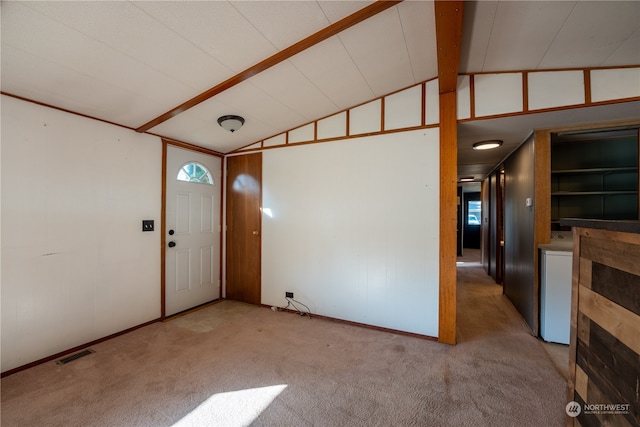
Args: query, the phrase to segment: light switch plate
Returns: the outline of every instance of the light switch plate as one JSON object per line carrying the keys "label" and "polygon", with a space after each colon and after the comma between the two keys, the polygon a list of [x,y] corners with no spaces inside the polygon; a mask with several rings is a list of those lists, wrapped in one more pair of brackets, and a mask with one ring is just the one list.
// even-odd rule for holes
{"label": "light switch plate", "polygon": [[143,232],[150,231],[154,231],[154,220],[143,220],[142,223],[142,230]]}

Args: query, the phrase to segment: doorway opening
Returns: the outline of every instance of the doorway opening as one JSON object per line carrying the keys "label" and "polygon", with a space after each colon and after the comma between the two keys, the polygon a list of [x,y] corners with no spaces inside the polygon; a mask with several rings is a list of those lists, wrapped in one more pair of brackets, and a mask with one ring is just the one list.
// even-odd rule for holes
{"label": "doorway opening", "polygon": [[480,235],[482,212],[482,204],[480,198],[480,192],[475,192],[471,193],[464,193],[463,236],[463,248],[474,249],[480,249]]}

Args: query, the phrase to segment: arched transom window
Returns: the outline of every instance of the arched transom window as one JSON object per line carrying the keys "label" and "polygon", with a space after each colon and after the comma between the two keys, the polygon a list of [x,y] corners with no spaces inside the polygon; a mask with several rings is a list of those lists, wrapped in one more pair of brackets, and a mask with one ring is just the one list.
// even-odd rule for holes
{"label": "arched transom window", "polygon": [[177,180],[181,181],[199,183],[213,185],[214,183],[212,176],[208,169],[203,165],[197,162],[189,162],[181,167],[177,175]]}

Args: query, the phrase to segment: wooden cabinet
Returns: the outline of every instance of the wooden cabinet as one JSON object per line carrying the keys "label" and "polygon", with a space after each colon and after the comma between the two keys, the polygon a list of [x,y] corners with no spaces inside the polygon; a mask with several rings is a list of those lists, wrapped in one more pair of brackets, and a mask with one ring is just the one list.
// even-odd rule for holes
{"label": "wooden cabinet", "polygon": [[640,221],[600,221],[575,219],[562,221],[562,225],[573,226],[574,249],[573,253],[569,376],[570,374],[568,401],[574,410],[567,409],[567,426],[593,426],[608,425],[625,426],[640,425],[640,398],[638,392],[640,381],[640,263]]}
{"label": "wooden cabinet", "polygon": [[551,148],[551,223],[554,230],[560,229],[559,224],[560,218],[582,218],[616,220],[633,220],[639,218],[638,213],[638,129],[582,133],[567,135],[558,134],[552,135]]}

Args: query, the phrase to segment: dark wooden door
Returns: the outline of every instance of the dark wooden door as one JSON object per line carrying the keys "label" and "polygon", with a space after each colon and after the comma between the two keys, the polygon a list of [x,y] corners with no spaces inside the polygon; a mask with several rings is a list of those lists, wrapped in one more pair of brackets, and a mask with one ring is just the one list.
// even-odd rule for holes
{"label": "dark wooden door", "polygon": [[226,298],[254,304],[261,304],[261,197],[262,153],[255,154],[227,157],[227,212],[226,217],[227,231],[226,236],[227,242],[226,265]]}
{"label": "dark wooden door", "polygon": [[503,168],[499,173],[496,185],[497,199],[496,197],[497,204],[496,209],[497,221],[496,246],[497,244],[496,276],[495,280],[497,284],[503,284],[504,280],[504,270],[505,266],[504,262],[505,256],[505,211],[505,174]]}
{"label": "dark wooden door", "polygon": [[504,170],[499,170],[489,177],[489,210],[490,214],[489,219],[489,270],[488,272],[497,284],[503,284],[504,276],[504,230],[505,208],[504,200],[505,188],[505,179]]}

